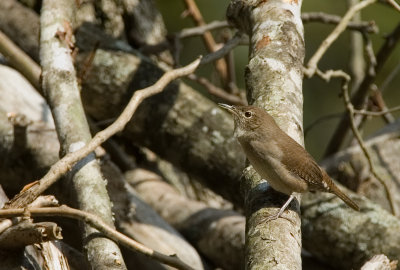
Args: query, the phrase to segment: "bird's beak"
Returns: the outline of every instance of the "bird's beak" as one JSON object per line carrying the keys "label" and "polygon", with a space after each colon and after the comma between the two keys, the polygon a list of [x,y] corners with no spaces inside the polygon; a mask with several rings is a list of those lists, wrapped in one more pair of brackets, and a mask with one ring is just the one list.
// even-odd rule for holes
{"label": "bird's beak", "polygon": [[218,103],[218,104],[221,108],[225,109],[231,113],[235,115],[238,115],[238,113],[235,107],[233,106],[221,103]]}

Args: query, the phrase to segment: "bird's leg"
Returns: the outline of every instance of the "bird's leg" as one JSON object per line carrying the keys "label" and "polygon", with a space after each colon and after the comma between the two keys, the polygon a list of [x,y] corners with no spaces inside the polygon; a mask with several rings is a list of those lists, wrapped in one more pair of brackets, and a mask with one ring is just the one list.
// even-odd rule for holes
{"label": "bird's leg", "polygon": [[[276,214],[272,215],[262,219],[260,222],[260,223],[267,222],[274,220],[280,217],[285,210],[293,199],[294,199],[294,195],[292,193],[289,198]],[[292,220],[287,219],[290,221]]]}

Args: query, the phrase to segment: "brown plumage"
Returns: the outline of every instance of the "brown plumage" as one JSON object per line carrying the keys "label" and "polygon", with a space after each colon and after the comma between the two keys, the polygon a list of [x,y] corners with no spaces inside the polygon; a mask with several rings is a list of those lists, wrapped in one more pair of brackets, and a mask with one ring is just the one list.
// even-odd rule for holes
{"label": "brown plumage", "polygon": [[281,209],[277,215],[271,218],[272,219],[279,217],[290,202],[294,198],[293,193],[301,193],[309,191],[321,191],[333,193],[345,202],[350,207],[358,211],[359,207],[337,187],[325,171],[319,166],[308,152],[299,144],[278,127],[273,118],[265,111],[257,107],[251,106],[232,106],[221,104],[219,105],[228,110],[233,116],[235,124],[235,129],[234,134],[240,143],[246,155],[254,169],[277,191],[290,195],[289,199]]}

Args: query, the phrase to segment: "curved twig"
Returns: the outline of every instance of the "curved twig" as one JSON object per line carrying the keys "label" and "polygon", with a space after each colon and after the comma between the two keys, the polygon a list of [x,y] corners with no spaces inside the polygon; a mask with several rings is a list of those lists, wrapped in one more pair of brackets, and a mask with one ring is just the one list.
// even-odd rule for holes
{"label": "curved twig", "polygon": [[107,237],[121,244],[134,251],[138,252],[158,261],[180,269],[189,270],[194,270],[191,267],[179,259],[175,254],[169,256],[158,252],[151,249],[136,241],[117,231],[107,224],[94,214],[69,207],[65,205],[58,207],[30,208],[25,208],[0,210],[0,217],[18,217],[23,215],[42,216],[58,216],[71,218],[80,220],[99,230],[101,232]]}
{"label": "curved twig", "polygon": [[105,129],[97,133],[87,145],[76,151],[66,155],[52,166],[48,173],[41,179],[33,184],[29,189],[22,191],[6,204],[5,208],[15,208],[24,207],[35,199],[49,187],[54,183],[64,174],[70,170],[74,164],[88,155],[109,138],[118,132],[124,129],[125,126],[131,118],[139,105],[144,99],[159,93],[173,80],[191,73],[197,68],[201,60],[197,59],[188,65],[184,67],[168,71],[153,85],[135,92],[133,96],[124,110],[114,123]]}

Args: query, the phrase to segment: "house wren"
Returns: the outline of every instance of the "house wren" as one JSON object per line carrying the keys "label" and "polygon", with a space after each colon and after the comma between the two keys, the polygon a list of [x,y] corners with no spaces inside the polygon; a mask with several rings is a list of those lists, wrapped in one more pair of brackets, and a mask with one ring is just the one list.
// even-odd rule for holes
{"label": "house wren", "polygon": [[334,183],[327,173],[322,169],[305,149],[278,127],[272,116],[265,111],[257,107],[251,106],[232,106],[224,104],[219,104],[219,106],[229,111],[233,116],[235,124],[234,135],[238,140],[242,147],[250,163],[261,177],[266,180],[275,190],[290,196],[286,203],[283,205],[277,214],[267,218],[267,221],[279,218],[294,197],[294,193],[303,193],[309,191],[321,191],[333,193],[337,196],[353,209],[359,211],[359,206],[343,193]]}

